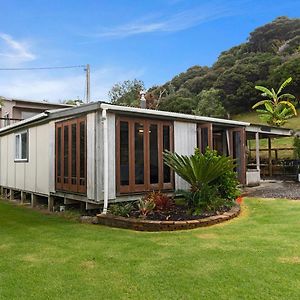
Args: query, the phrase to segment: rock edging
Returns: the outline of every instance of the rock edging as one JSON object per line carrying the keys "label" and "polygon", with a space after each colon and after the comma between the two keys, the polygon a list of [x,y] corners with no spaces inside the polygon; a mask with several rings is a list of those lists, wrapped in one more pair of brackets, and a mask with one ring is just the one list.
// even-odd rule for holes
{"label": "rock edging", "polygon": [[111,215],[111,214],[97,214],[98,224],[114,227],[134,230],[139,231],[152,231],[150,232],[159,231],[171,231],[192,229],[200,227],[205,227],[220,223],[234,218],[238,216],[241,210],[239,204],[229,209],[231,210],[222,214],[200,219],[181,221],[156,221],[148,220],[133,218],[129,218]]}

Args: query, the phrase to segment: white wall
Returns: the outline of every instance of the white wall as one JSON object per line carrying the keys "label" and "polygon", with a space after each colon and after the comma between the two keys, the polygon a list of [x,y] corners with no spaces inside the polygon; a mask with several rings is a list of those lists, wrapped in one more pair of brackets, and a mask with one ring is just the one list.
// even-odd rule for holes
{"label": "white wall", "polygon": [[107,114],[108,126],[108,137],[109,155],[109,159],[108,157],[109,163],[109,199],[115,199],[116,197],[116,160],[115,162],[116,156],[115,148],[116,150],[115,123],[115,114],[109,113]]}
{"label": "white wall", "polygon": [[95,113],[91,113],[87,115],[87,158],[86,156],[87,162],[87,198],[90,199],[95,199],[95,137],[96,115]]}
{"label": "white wall", "polygon": [[[195,149],[197,146],[197,124],[193,123],[181,122],[175,121],[174,124],[174,151],[179,154],[184,155],[189,155],[193,154]],[[184,189],[185,190],[189,188],[189,184],[181,178],[176,174],[175,175],[175,188],[176,190],[180,189]]]}
{"label": "white wall", "polygon": [[1,174],[0,181],[0,185],[6,187],[45,194],[49,194],[49,146],[50,128],[49,123],[28,129],[29,149],[29,153],[28,162],[15,162],[15,133],[13,133],[0,137],[0,144],[1,150],[0,159],[0,170]]}

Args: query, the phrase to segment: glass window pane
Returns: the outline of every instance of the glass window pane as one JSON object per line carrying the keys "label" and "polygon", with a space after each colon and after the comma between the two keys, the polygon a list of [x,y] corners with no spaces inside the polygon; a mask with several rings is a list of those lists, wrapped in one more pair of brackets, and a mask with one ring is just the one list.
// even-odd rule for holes
{"label": "glass window pane", "polygon": [[15,150],[15,155],[16,159],[20,159],[20,135],[18,135],[20,134],[16,135],[16,139]]}
{"label": "glass window pane", "polygon": [[[164,125],[163,128],[163,150],[170,150],[170,127]],[[171,180],[171,173],[170,168],[166,165],[164,164],[163,168],[164,178],[164,183],[169,183]]]}
{"label": "glass window pane", "polygon": [[[81,178],[85,178],[85,158],[86,140],[86,135],[85,122],[81,122],[80,125],[80,176]],[[79,181],[83,183],[82,184],[80,183],[82,185],[86,184],[85,183],[85,181]]]}
{"label": "glass window pane", "polygon": [[[72,124],[71,128],[72,134],[72,147],[71,151],[72,155],[71,161],[72,161],[71,167],[72,171],[72,177],[77,177],[76,176],[76,169],[77,153],[76,149],[77,139],[76,130],[77,132],[77,126],[76,124]],[[76,179],[74,180],[72,180],[72,184],[76,184]]]}
{"label": "glass window pane", "polygon": [[21,136],[21,158],[23,159],[27,159],[27,148],[28,150],[27,143],[27,133],[22,133]]}
{"label": "glass window pane", "polygon": [[142,123],[135,123],[134,130],[135,153],[135,184],[144,184],[144,127]]}
{"label": "glass window pane", "polygon": [[124,121],[120,122],[120,184],[123,185],[129,185],[129,131],[128,122],[122,122]]}
{"label": "glass window pane", "polygon": [[64,126],[64,178],[64,183],[68,183],[68,159],[69,141],[69,133],[68,128],[69,130],[69,126]]}
{"label": "glass window pane", "polygon": [[58,146],[57,153],[57,176],[61,176],[61,157],[62,153],[61,148],[62,145],[61,140],[62,135],[61,128],[58,128],[57,135],[58,133],[57,140],[57,144],[58,142],[57,148]]}
{"label": "glass window pane", "polygon": [[205,153],[206,149],[208,146],[208,128],[202,128],[200,129],[201,131],[201,153]]}
{"label": "glass window pane", "polygon": [[158,171],[159,173],[158,166],[158,126],[153,124],[149,126],[151,127],[150,128],[149,132],[150,138],[149,140],[150,144],[150,182],[151,184],[155,184],[159,182],[159,176]]}

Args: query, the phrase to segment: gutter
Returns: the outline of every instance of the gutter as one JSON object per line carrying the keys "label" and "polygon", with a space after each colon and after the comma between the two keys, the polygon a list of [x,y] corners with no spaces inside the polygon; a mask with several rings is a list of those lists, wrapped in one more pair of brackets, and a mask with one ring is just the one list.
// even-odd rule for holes
{"label": "gutter", "polygon": [[139,108],[135,108],[126,106],[119,106],[105,103],[101,103],[101,108],[113,111],[118,111],[122,113],[133,113],[146,115],[158,117],[160,116],[163,117],[170,119],[177,119],[190,120],[196,122],[208,122],[221,124],[235,126],[248,126],[251,124],[248,122],[244,122],[232,120],[217,118],[201,116],[191,115],[179,113],[170,112],[166,111],[155,110]]}
{"label": "gutter", "polygon": [[103,134],[104,155],[104,177],[103,175],[104,180],[103,184],[104,196],[104,201],[102,214],[106,214],[107,213],[108,205],[108,194],[109,184],[108,180],[109,174],[109,166],[108,157],[109,153],[108,144],[108,134],[107,115],[107,109],[103,107],[102,114]]}
{"label": "gutter", "polygon": [[11,125],[7,126],[4,127],[0,129],[0,134],[5,133],[3,132],[8,132],[15,129],[16,128],[21,127],[25,125],[29,124],[38,120],[44,119],[44,118],[48,117],[49,113],[50,112],[46,112],[48,111],[41,113],[30,118],[28,118],[22,121],[20,121]]}

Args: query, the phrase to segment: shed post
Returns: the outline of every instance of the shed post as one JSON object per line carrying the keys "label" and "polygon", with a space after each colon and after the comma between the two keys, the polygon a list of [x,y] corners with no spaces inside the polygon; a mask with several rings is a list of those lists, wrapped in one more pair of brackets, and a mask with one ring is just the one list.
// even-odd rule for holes
{"label": "shed post", "polygon": [[48,211],[53,211],[54,203],[54,197],[51,195],[49,195],[48,198]]}
{"label": "shed post", "polygon": [[271,139],[272,138],[268,137],[268,160],[269,174],[270,178],[273,174],[272,173],[272,160],[271,145]]}
{"label": "shed post", "polygon": [[10,195],[9,200],[12,201],[14,200],[14,190],[10,189]]}
{"label": "shed post", "polygon": [[256,147],[256,168],[259,172],[260,170],[260,160],[259,147],[260,149],[259,140],[259,132],[257,132],[255,133]]}
{"label": "shed post", "polygon": [[36,195],[32,193],[31,196],[31,206],[32,208],[36,206],[37,200],[37,196]]}
{"label": "shed post", "polygon": [[21,191],[20,194],[21,205],[22,203],[23,205],[25,201],[24,201],[26,198],[25,192]]}

